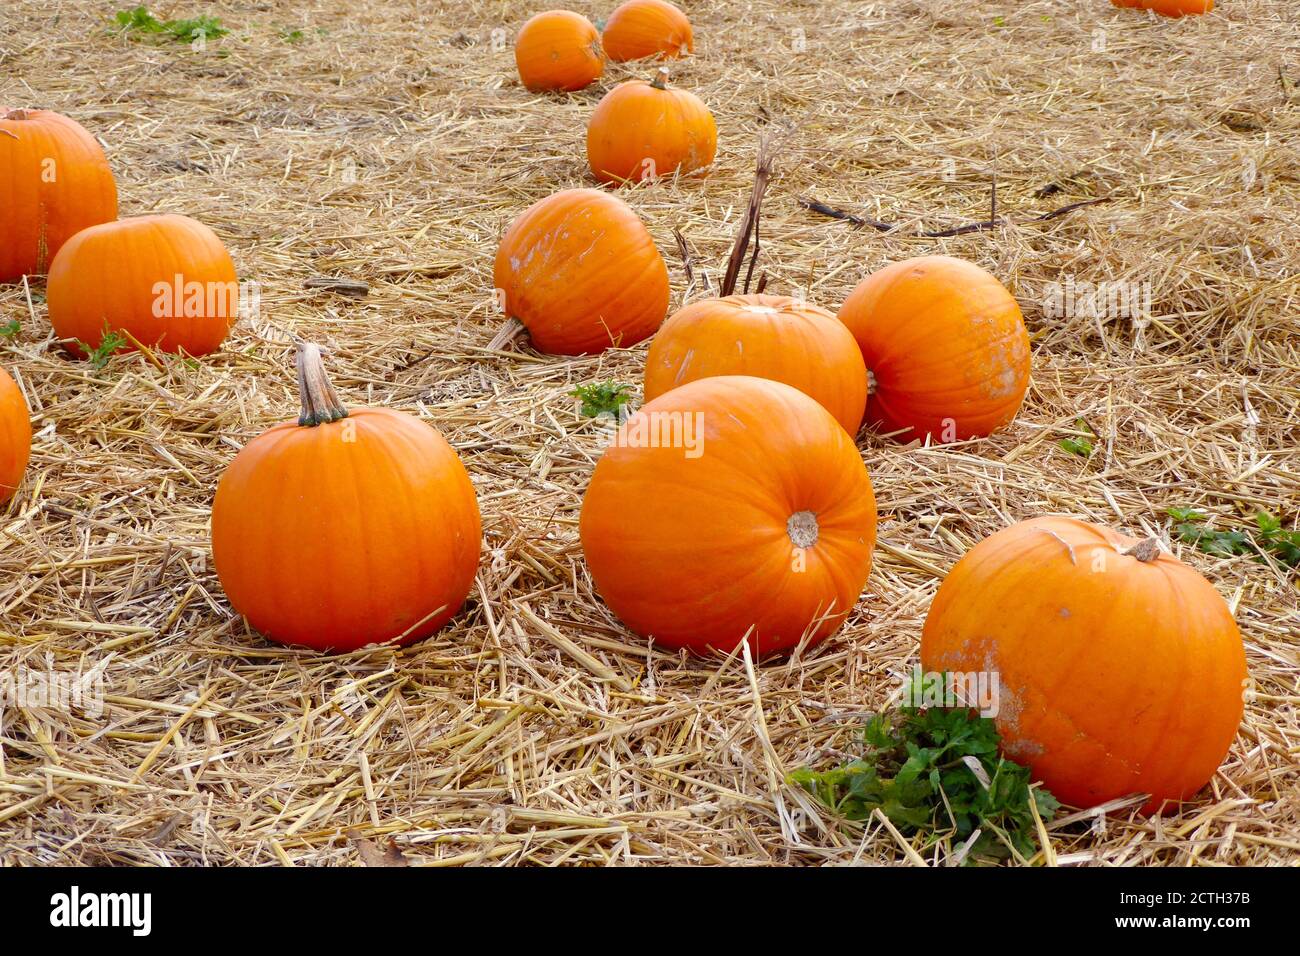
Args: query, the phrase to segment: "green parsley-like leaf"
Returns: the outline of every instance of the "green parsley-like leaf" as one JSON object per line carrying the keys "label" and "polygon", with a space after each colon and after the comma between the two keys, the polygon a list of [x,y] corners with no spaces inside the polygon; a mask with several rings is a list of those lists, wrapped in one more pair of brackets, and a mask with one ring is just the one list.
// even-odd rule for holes
{"label": "green parsley-like leaf", "polygon": [[[900,707],[892,713],[872,715],[863,730],[864,757],[819,772],[805,766],[788,778],[847,820],[864,821],[878,809],[905,834],[926,834],[930,844],[949,836],[955,843],[967,840],[978,828],[980,835],[967,853],[966,861],[1033,856],[1037,851],[1037,832],[1029,802],[1033,798],[1043,820],[1051,820],[1060,805],[1048,791],[1030,787],[1030,771],[998,754],[999,736],[994,721],[965,708],[928,708]],[[987,788],[965,759],[974,757],[990,782]]]}
{"label": "green parsley-like leaf", "polygon": [[581,416],[592,418],[602,415],[618,416],[622,406],[629,402],[633,397],[630,393],[632,386],[610,381],[577,386],[570,395],[581,400]]}

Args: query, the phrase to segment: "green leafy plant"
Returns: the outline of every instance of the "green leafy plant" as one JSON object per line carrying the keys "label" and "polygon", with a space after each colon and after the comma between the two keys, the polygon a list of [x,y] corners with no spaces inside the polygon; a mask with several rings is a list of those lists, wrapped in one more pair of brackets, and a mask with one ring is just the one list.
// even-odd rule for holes
{"label": "green leafy plant", "polygon": [[1062,440],[1059,445],[1063,450],[1085,458],[1090,457],[1094,449],[1092,439],[1097,437],[1084,419],[1078,418],[1075,423],[1078,430],[1085,433],[1079,436],[1069,437]]}
{"label": "green leafy plant", "polygon": [[7,338],[12,338],[21,330],[21,322],[16,319],[4,325],[0,326],[0,336]]}
{"label": "green leafy plant", "polygon": [[230,32],[223,27],[220,19],[207,15],[186,19],[161,21],[151,14],[144,5],[130,9],[118,11],[115,17],[115,21],[123,31],[136,33],[166,35],[178,41],[189,43],[200,37],[215,38],[226,35]]}
{"label": "green leafy plant", "polygon": [[891,715],[873,715],[864,729],[866,756],[822,772],[802,767],[788,779],[849,820],[864,821],[878,809],[905,834],[926,833],[931,844],[947,836],[964,842],[979,831],[963,862],[979,858],[1031,857],[1037,850],[1036,826],[1029,801],[1034,800],[1041,819],[1050,821],[1060,805],[1048,790],[1030,787],[1030,770],[998,755],[999,737],[994,721],[966,708],[920,708],[904,706]]}
{"label": "green leafy plant", "polygon": [[89,362],[95,369],[101,369],[105,367],[112,356],[128,345],[127,339],[119,333],[105,325],[104,332],[99,345],[92,348],[89,344],[77,339],[77,344],[87,356]]}
{"label": "green leafy plant", "polygon": [[1193,545],[1203,552],[1218,557],[1248,556],[1264,564],[1270,556],[1279,563],[1291,569],[1300,568],[1300,531],[1285,530],[1280,519],[1265,511],[1258,511],[1255,516],[1255,529],[1221,531],[1205,527],[1208,516],[1193,509],[1172,507],[1166,513],[1175,520],[1174,532],[1180,541]]}
{"label": "green leafy plant", "polygon": [[300,29],[295,29],[291,30],[285,29],[280,32],[281,39],[289,43],[295,43],[300,42],[304,37],[304,32]]}
{"label": "green leafy plant", "polygon": [[118,11],[115,16],[116,23],[124,30],[153,33],[162,32],[162,22],[158,20],[142,5],[134,8]]}
{"label": "green leafy plant", "polygon": [[580,413],[585,417],[593,418],[602,415],[619,416],[622,406],[632,400],[631,390],[632,386],[611,381],[578,386],[568,394],[581,400]]}
{"label": "green leafy plant", "polygon": [[1270,554],[1280,563],[1292,569],[1300,568],[1300,530],[1287,531],[1283,527],[1280,519],[1264,511],[1260,511],[1255,515],[1258,532],[1256,539],[1257,545]]}

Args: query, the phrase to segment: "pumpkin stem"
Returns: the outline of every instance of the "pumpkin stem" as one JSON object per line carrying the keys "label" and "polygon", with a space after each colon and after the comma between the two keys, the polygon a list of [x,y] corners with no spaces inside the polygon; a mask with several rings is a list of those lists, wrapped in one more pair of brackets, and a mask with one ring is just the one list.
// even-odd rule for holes
{"label": "pumpkin stem", "polygon": [[518,319],[510,316],[487,345],[488,350],[502,351],[526,331],[525,325]]}
{"label": "pumpkin stem", "polygon": [[868,390],[868,396],[874,396],[878,389],[877,379],[872,371],[868,368],[867,372]]}
{"label": "pumpkin stem", "polygon": [[16,108],[6,112],[3,118],[7,120],[19,121],[26,120],[30,118],[28,110],[21,108]]}
{"label": "pumpkin stem", "polygon": [[302,411],[298,422],[300,426],[313,427],[348,417],[348,412],[326,374],[319,346],[313,343],[298,341],[296,361]]}
{"label": "pumpkin stem", "polygon": [[803,510],[792,514],[787,522],[787,534],[794,545],[799,548],[806,548],[814,546],[817,542],[819,537],[819,525],[814,512]]}
{"label": "pumpkin stem", "polygon": [[1150,563],[1160,555],[1159,540],[1153,536],[1140,542],[1129,550],[1121,552],[1125,555],[1135,557],[1140,563]]}
{"label": "pumpkin stem", "polygon": [[665,67],[660,67],[657,71],[654,79],[650,85],[654,88],[660,90],[666,89],[666,84],[669,77],[669,70]]}

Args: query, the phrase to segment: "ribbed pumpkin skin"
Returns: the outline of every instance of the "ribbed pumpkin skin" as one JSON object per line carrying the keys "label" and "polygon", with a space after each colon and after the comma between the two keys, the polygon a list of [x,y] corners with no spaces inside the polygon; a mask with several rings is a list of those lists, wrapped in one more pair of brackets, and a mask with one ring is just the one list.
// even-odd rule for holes
{"label": "ribbed pumpkin skin", "polygon": [[1111,530],[1070,518],[1046,517],[1014,524],[978,544],[954,566],[935,596],[921,636],[921,664],[927,672],[997,671],[1000,684],[1000,711],[996,720],[1006,754],[1025,765],[1062,801],[1083,808],[1133,793],[1151,793],[1148,813],[1165,801],[1187,799],[1206,784],[1223,760],[1241,723],[1246,666],[1241,636],[1223,599],[1202,576],[1167,553],[1148,563],[1123,553],[1138,542]]}
{"label": "ribbed pumpkin skin", "polygon": [[628,347],[652,335],[666,316],[670,293],[667,269],[645,226],[632,210],[618,198],[594,189],[563,190],[531,206],[509,227],[498,250],[494,270],[495,286],[505,294],[505,311],[526,325],[535,348],[545,353],[573,355],[595,353],[611,346]]}
{"label": "ribbed pumpkin skin", "polygon": [[15,493],[25,471],[29,459],[32,435],[29,411],[21,392],[16,383],[4,369],[0,368],[0,505],[6,504]]}
{"label": "ribbed pumpkin skin", "polygon": [[1164,16],[1177,18],[1186,15],[1197,15],[1211,12],[1214,8],[1214,0],[1112,0],[1113,4],[1120,7],[1127,7],[1152,10]]}
{"label": "ribbed pumpkin skin", "polygon": [[853,335],[830,313],[812,304],[798,303],[789,297],[751,294],[696,301],[673,314],[656,334],[647,356],[644,391],[647,402],[687,382],[718,375],[748,375],[786,383],[818,401],[853,436],[862,423],[867,394],[866,370]]}
{"label": "ribbed pumpkin skin", "polygon": [[549,11],[534,15],[523,25],[515,41],[515,58],[521,80],[529,91],[575,91],[585,88],[603,74],[604,62],[600,34],[591,22],[581,15],[567,11]]}
{"label": "ribbed pumpkin skin", "polygon": [[[751,629],[750,646],[758,654],[791,650],[808,630],[814,645],[834,631],[854,605],[869,574],[876,527],[875,501],[866,468],[850,437],[828,412],[806,395],[782,383],[746,376],[721,376],[688,383],[646,404],[620,428],[619,437],[598,462],[583,501],[579,534],[589,570],[601,597],[629,628],[661,645],[702,653],[733,650]],[[643,437],[635,447],[628,446],[641,427],[665,428],[676,412],[679,422],[701,420],[703,441],[694,458],[687,447],[654,446]],[[819,527],[817,540],[799,549],[788,527],[792,517],[802,512],[813,512]]]}
{"label": "ribbed pumpkin skin", "polygon": [[[168,352],[181,351],[198,357],[217,350],[238,318],[238,288],[235,267],[219,238],[206,225],[184,216],[171,214],[134,217],[85,229],[68,241],[51,266],[47,288],[50,321],[70,352],[84,358],[84,352],[72,339],[98,346],[106,326],[113,331],[126,331],[142,344]],[[181,296],[172,295],[161,308],[172,315],[155,316],[159,282],[175,290],[177,274],[182,277]],[[202,295],[186,309],[185,287],[195,282]],[[218,290],[211,299],[207,290]]]}
{"label": "ribbed pumpkin skin", "polygon": [[642,80],[631,80],[620,84],[603,97],[589,120],[587,138],[588,161],[593,174],[603,182],[613,184],[641,181],[680,172],[685,174],[710,165],[716,156],[717,134],[714,119],[702,101],[689,91],[672,88],[657,88],[653,83]]}
{"label": "ribbed pumpkin skin", "polygon": [[1013,419],[1023,400],[1030,376],[1030,343],[1017,302],[996,278],[974,264],[946,256],[928,256],[896,262],[866,277],[844,302],[838,316],[855,336],[867,367],[876,380],[875,393],[868,399],[867,420],[886,432],[904,431],[894,438],[906,442],[930,435],[935,443],[987,436]]}
{"label": "ribbed pumpkin skin", "polygon": [[0,282],[13,282],[25,275],[45,274],[55,254],[71,236],[85,227],[110,221],[117,217],[117,193],[114,179],[102,148],[84,128],[64,115],[44,110],[11,110],[0,106]]}
{"label": "ribbed pumpkin skin", "polygon": [[344,651],[397,638],[405,645],[433,634],[460,609],[473,583],[480,551],[481,525],[474,489],[458,456],[435,429],[410,416],[387,408],[354,409],[346,419],[307,428],[290,421],[274,426],[242,449],[221,478],[212,510],[212,544],[215,569],[232,606],[269,639],[323,650]]}
{"label": "ribbed pumpkin skin", "polygon": [[614,11],[607,20],[602,37],[606,53],[613,61],[629,61],[655,56],[663,58],[677,58],[693,51],[693,32],[687,16],[675,5],[664,0],[628,0]]}

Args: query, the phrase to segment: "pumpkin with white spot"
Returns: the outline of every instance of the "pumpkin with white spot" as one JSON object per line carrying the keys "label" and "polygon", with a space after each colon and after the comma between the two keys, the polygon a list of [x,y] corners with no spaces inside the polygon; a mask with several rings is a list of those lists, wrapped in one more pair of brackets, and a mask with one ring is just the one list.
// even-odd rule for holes
{"label": "pumpkin with white spot", "polygon": [[1023,402],[1030,376],[1030,343],[1017,301],[995,277],[972,263],[946,256],[928,256],[896,262],[866,277],[844,302],[838,316],[857,340],[871,380],[866,419],[900,441],[929,438],[936,442],[951,442],[986,436],[1010,422]]}
{"label": "pumpkin with white spot", "polygon": [[535,347],[544,353],[573,355],[596,353],[610,347],[628,347],[648,338],[662,323],[667,311],[670,291],[667,268],[644,224],[627,204],[611,194],[596,189],[566,189],[529,206],[510,226],[500,244],[493,269],[499,304],[510,318],[526,328]]}
{"label": "pumpkin with white spot", "polygon": [[1085,808],[1131,794],[1147,794],[1146,812],[1191,797],[1208,782],[1224,759],[1240,725],[1247,672],[1242,638],[1227,604],[1211,584],[1195,570],[1160,549],[1155,539],[1139,541],[1101,526],[1066,517],[1045,517],[1017,523],[976,544],[949,572],[933,600],[921,637],[920,659],[925,672],[997,675],[996,721],[1005,755],[1030,767],[1035,778],[1067,804]]}

